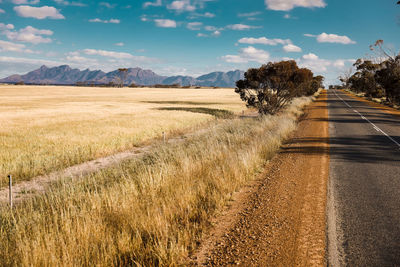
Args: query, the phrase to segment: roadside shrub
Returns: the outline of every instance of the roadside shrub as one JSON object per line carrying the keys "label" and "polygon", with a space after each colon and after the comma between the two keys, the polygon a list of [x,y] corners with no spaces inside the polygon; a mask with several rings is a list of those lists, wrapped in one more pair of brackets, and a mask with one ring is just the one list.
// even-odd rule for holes
{"label": "roadside shrub", "polygon": [[312,71],[306,68],[298,68],[297,63],[293,60],[289,61],[283,61],[275,63],[271,62],[258,68],[250,68],[245,74],[245,79],[237,81],[235,92],[239,94],[242,100],[245,101],[247,106],[257,108],[260,114],[274,114],[283,108],[295,97],[307,95],[311,95],[317,91],[318,87],[322,85],[323,77],[321,76],[313,77]]}
{"label": "roadside shrub", "polygon": [[395,59],[391,58],[381,63],[381,70],[377,71],[375,75],[376,79],[379,83],[385,90],[386,96],[389,103],[394,104],[400,105],[400,54]]}
{"label": "roadside shrub", "polygon": [[357,68],[357,72],[352,75],[349,80],[350,86],[351,89],[356,92],[364,92],[367,97],[372,97],[379,98],[383,96],[384,94],[383,88],[377,82],[375,78],[376,72],[379,70],[380,66],[379,64],[376,64],[369,60],[358,59],[353,65]]}

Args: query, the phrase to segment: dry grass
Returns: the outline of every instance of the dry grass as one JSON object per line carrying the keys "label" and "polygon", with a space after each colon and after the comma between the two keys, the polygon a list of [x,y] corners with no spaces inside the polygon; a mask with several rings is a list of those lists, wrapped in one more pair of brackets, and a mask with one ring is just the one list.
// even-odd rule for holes
{"label": "dry grass", "polygon": [[83,88],[55,86],[0,86],[0,188],[6,184],[6,174],[12,174],[15,181],[28,180],[35,176],[100,157],[141,145],[147,141],[161,136],[163,131],[170,135],[178,134],[185,131],[190,131],[214,118],[213,114],[183,111],[178,109],[187,108],[198,108],[202,106],[210,110],[220,109],[235,112],[244,109],[244,105],[237,96],[232,89],[203,89],[199,90],[191,89],[117,88]]}
{"label": "dry grass", "polygon": [[302,98],[297,100],[282,114],[271,117],[226,120],[214,124],[210,128],[187,139],[184,143],[168,145],[156,148],[142,158],[124,162],[120,165],[89,176],[79,181],[63,180],[53,186],[47,194],[28,201],[11,212],[5,208],[0,209],[0,261],[3,265],[20,266],[32,265],[37,266],[95,266],[128,265],[148,266],[163,265],[179,265],[196,247],[202,235],[210,225],[210,219],[223,208],[233,193],[238,190],[248,181],[255,178],[257,174],[278,149],[282,140],[286,138],[295,127],[295,121],[303,106],[310,102],[312,98]]}

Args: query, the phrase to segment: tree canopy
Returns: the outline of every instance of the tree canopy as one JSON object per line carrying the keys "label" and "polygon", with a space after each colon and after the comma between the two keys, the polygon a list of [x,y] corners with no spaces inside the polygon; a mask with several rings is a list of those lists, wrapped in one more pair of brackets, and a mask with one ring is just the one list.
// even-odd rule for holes
{"label": "tree canopy", "polygon": [[274,114],[284,107],[296,96],[311,95],[315,93],[322,86],[323,76],[318,76],[314,77],[312,71],[306,68],[299,68],[294,60],[264,64],[259,68],[250,68],[245,74],[245,79],[237,81],[235,92],[239,94],[242,100],[246,102],[247,106],[257,108],[260,114]]}
{"label": "tree canopy", "polygon": [[395,104],[400,105],[400,54],[396,55],[391,55],[392,53],[383,48],[383,40],[377,40],[374,45],[369,46],[372,51],[378,51],[378,59],[384,58],[379,63],[375,63],[371,60],[362,59],[358,59],[354,64],[356,71],[348,80],[347,85],[353,90],[357,92],[363,92],[368,97],[381,97],[385,96],[389,104]]}

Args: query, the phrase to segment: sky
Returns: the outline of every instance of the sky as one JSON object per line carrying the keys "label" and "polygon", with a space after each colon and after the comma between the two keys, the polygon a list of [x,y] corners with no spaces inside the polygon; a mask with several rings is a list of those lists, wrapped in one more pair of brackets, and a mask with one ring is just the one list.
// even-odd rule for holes
{"label": "sky", "polygon": [[327,84],[338,83],[337,77],[348,71],[357,58],[378,56],[369,50],[369,46],[379,39],[383,39],[386,48],[396,54],[400,49],[400,5],[396,5],[397,0],[128,0],[113,1],[69,0],[0,0],[0,77],[16,74],[23,74],[43,65],[54,66],[67,64],[74,68],[109,71],[122,67],[139,67],[152,70],[161,75],[190,75],[196,77],[213,71],[246,70],[251,67],[258,67],[265,63],[291,59],[296,60],[299,66],[309,68],[316,74],[325,76]]}

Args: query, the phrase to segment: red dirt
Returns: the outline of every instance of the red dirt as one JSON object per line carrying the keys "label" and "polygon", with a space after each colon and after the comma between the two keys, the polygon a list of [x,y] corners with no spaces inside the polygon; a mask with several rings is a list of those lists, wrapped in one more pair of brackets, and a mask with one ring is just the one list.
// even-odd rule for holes
{"label": "red dirt", "polygon": [[281,151],[268,165],[262,177],[237,194],[230,208],[216,220],[216,225],[202,243],[200,249],[192,258],[191,265],[220,265],[283,266],[320,266],[325,265],[325,217],[328,175],[329,175],[329,145],[327,95],[324,91],[319,99],[308,107],[291,141],[282,147]]}

